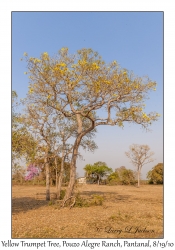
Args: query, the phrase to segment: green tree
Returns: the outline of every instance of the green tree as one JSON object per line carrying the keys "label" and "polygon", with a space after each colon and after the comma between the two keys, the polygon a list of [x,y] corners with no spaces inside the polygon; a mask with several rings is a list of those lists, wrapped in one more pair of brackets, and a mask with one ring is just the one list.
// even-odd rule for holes
{"label": "green tree", "polygon": [[[65,199],[71,197],[76,179],[76,163],[80,144],[83,137],[100,125],[115,125],[123,127],[125,122],[135,123],[147,128],[152,122],[157,120],[159,115],[155,112],[147,114],[144,111],[144,102],[147,98],[150,91],[155,90],[156,82],[152,81],[148,78],[137,77],[131,72],[125,69],[120,68],[116,61],[109,64],[105,63],[99,55],[91,49],[81,49],[74,55],[69,55],[67,48],[62,48],[53,58],[46,52],[42,53],[40,58],[28,57],[27,53],[23,54],[26,58],[29,77],[30,80],[28,98],[31,104],[40,102],[40,107],[49,107],[55,110],[59,116],[70,118],[75,117],[77,124],[77,135],[74,141],[70,166],[70,180],[65,197]],[[84,126],[85,121],[88,126]],[[101,116],[102,112],[103,109],[103,116]]]}
{"label": "green tree", "polygon": [[149,171],[147,175],[148,181],[149,179],[149,184],[163,184],[163,163],[158,163],[157,165],[152,168],[153,169]]}
{"label": "green tree", "polygon": [[113,185],[115,185],[120,184],[120,180],[119,175],[117,172],[114,172],[110,174],[107,179],[108,183],[108,184]]}
{"label": "green tree", "polygon": [[16,92],[17,91],[12,91],[12,165],[16,164],[16,160],[17,161],[23,157],[27,158],[28,159],[34,158],[34,156],[36,152],[37,145],[37,141],[34,139],[33,135],[29,132],[28,131],[26,127],[23,123],[21,114],[17,113],[16,108],[18,107],[19,103],[17,102],[17,98],[18,96]]}
{"label": "green tree", "polygon": [[125,185],[135,184],[135,175],[134,171],[123,166],[120,166],[122,167],[116,169],[115,171],[118,175],[120,182],[120,184]]}
{"label": "green tree", "polygon": [[97,180],[97,182],[99,186],[102,177],[106,176],[112,172],[112,169],[107,166],[105,162],[99,162],[101,161],[94,163],[93,165],[87,164],[84,168],[84,169],[86,172],[86,177],[89,178],[95,178],[96,182]]}
{"label": "green tree", "polygon": [[154,155],[154,152],[151,152],[149,146],[147,145],[142,145],[134,144],[130,146],[130,150],[127,152],[125,152],[127,157],[129,158],[132,164],[136,167],[138,178],[138,188],[140,185],[140,178],[141,170],[143,166],[144,165],[149,163],[155,160],[151,157]]}

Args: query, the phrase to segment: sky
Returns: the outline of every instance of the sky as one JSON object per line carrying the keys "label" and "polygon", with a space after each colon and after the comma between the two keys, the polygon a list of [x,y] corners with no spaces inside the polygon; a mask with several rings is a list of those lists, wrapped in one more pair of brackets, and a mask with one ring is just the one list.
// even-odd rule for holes
{"label": "sky", "polygon": [[24,73],[26,70],[26,64],[20,61],[20,59],[26,51],[30,57],[39,57],[41,53],[47,52],[52,56],[63,47],[68,47],[70,52],[73,53],[82,48],[91,48],[99,53],[105,62],[117,61],[121,67],[132,71],[137,75],[141,77],[147,75],[152,80],[157,82],[157,90],[150,94],[150,99],[146,101],[146,112],[155,111],[161,115],[158,121],[154,123],[150,128],[151,132],[146,132],[138,125],[133,125],[125,124],[123,129],[116,126],[98,126],[97,133],[94,139],[99,148],[94,153],[82,152],[84,160],[78,160],[77,165],[77,171],[79,176],[84,176],[84,168],[86,164],[92,164],[98,161],[102,161],[106,162],[108,166],[114,169],[123,166],[136,170],[124,153],[129,150],[129,146],[133,144],[147,144],[154,153],[155,161],[143,167],[141,178],[145,179],[148,171],[152,169],[156,164],[163,161],[163,12],[85,12],[12,12],[12,89],[17,91],[19,98],[24,98],[28,90],[28,79]]}

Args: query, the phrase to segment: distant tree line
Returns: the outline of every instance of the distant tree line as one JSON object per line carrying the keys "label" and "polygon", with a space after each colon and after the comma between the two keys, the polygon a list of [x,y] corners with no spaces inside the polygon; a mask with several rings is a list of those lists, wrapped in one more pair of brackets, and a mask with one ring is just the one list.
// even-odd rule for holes
{"label": "distant tree line", "polygon": [[[84,167],[85,173],[86,178],[88,183],[106,184],[111,185],[134,185],[138,183],[137,176],[138,175],[137,171],[134,171],[130,169],[128,169],[124,166],[117,168],[113,171],[111,167],[110,169],[105,162],[99,162],[101,161],[94,163],[93,165],[89,164],[88,164]],[[163,163],[159,163],[148,172],[147,177],[148,181],[145,182],[148,184],[163,184]]]}
{"label": "distant tree line", "polygon": [[[96,184],[119,185],[133,185],[137,184],[137,172],[130,169],[128,169],[124,166],[117,168],[113,171],[111,167],[110,169],[105,162],[100,161],[93,164],[88,164],[84,167],[86,179],[89,184]],[[30,165],[27,169],[15,164],[12,170],[12,179],[14,184],[23,184],[25,183],[34,185],[46,185],[46,177],[45,168],[37,168]],[[163,163],[159,163],[151,169],[147,174],[147,181],[144,183],[151,184],[163,184]],[[59,173],[61,169],[61,158],[58,157],[57,162],[58,162],[57,169],[56,169],[53,161],[51,161],[50,166],[50,182],[52,186],[58,186],[58,179]],[[69,163],[65,162],[63,177],[63,185],[67,184],[69,180],[70,168]],[[33,173],[33,179],[32,175]]]}

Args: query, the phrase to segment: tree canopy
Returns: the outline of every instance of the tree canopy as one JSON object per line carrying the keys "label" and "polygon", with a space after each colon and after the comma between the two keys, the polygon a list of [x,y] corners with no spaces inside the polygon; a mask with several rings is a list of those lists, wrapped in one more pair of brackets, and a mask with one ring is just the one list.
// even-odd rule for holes
{"label": "tree canopy", "polygon": [[119,177],[120,183],[121,184],[127,185],[130,184],[135,184],[135,175],[134,171],[123,166],[122,166],[119,168],[115,169],[115,173],[117,173]]}
{"label": "tree canopy", "polygon": [[149,181],[150,184],[163,184],[163,163],[158,163],[157,165],[152,168],[153,169],[149,171],[147,175],[147,177]]}
{"label": "tree canopy", "polygon": [[32,134],[28,131],[26,125],[23,124],[22,117],[20,113],[17,113],[16,108],[17,108],[19,104],[17,101],[18,96],[16,91],[12,91],[12,162],[14,162],[24,156],[25,156],[26,159],[33,159],[35,155],[37,146],[37,142],[34,138]]}
{"label": "tree canopy", "polygon": [[89,164],[87,164],[84,168],[84,169],[86,172],[86,177],[90,179],[95,179],[95,180],[99,185],[100,183],[101,178],[111,173],[112,171],[112,169],[107,166],[105,162],[99,162],[101,161],[94,163],[93,165]]}
{"label": "tree canopy", "polygon": [[138,188],[140,185],[140,178],[141,170],[143,166],[144,165],[149,163],[155,160],[152,157],[154,154],[155,153],[150,151],[150,147],[147,145],[142,145],[134,144],[130,146],[130,150],[127,152],[125,152],[126,156],[130,159],[131,162],[136,168],[138,176]]}
{"label": "tree canopy", "polygon": [[125,122],[138,124],[147,129],[152,122],[158,119],[159,114],[155,112],[146,113],[144,110],[145,106],[145,101],[149,96],[150,91],[156,91],[156,82],[152,81],[147,77],[139,77],[134,75],[134,73],[120,67],[116,61],[109,63],[105,63],[99,54],[91,49],[84,48],[78,51],[74,54],[69,54],[68,48],[62,48],[56,55],[51,56],[46,52],[42,53],[40,58],[30,57],[24,52],[24,56],[27,63],[27,73],[29,77],[29,89],[27,97],[25,101],[26,105],[32,110],[39,110],[40,116],[46,108],[51,109],[57,118],[62,119],[75,119],[77,126],[76,134],[74,141],[70,166],[70,180],[65,199],[69,198],[72,194],[76,176],[76,163],[78,155],[79,147],[85,136],[94,131],[95,128],[100,125],[115,125],[123,127]]}
{"label": "tree canopy", "polygon": [[[90,122],[88,123],[95,122],[95,126],[102,125],[116,125],[123,126],[123,121],[132,122],[140,124],[146,128],[152,121],[157,120],[158,116],[157,112],[152,112],[149,114],[144,113],[144,101],[149,91],[156,90],[156,82],[152,81],[147,77],[142,78],[140,77],[134,76],[133,72],[120,68],[116,61],[109,64],[106,64],[98,54],[91,49],[81,49],[74,55],[68,55],[68,48],[62,48],[53,58],[46,52],[42,53],[40,58],[28,57],[27,53],[24,54],[27,61],[28,72],[30,81],[28,96],[31,103],[34,107],[40,103],[53,108],[66,117],[77,116],[85,117]],[[102,108],[107,111],[107,115],[105,119],[94,114],[94,111]],[[114,109],[115,115],[111,114]]]}

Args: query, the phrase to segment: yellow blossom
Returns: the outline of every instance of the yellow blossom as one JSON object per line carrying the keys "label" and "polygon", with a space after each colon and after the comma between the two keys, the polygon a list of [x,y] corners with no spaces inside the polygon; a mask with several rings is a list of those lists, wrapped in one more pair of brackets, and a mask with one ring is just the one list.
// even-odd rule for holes
{"label": "yellow blossom", "polygon": [[95,70],[96,70],[100,68],[96,63],[92,63],[91,68]]}
{"label": "yellow blossom", "polygon": [[104,83],[109,84],[111,84],[111,82],[107,80],[104,80]]}
{"label": "yellow blossom", "polygon": [[61,67],[65,67],[67,65],[65,63],[61,63],[59,64]]}
{"label": "yellow blossom", "polygon": [[29,93],[33,93],[33,88],[30,88]]}
{"label": "yellow blossom", "polygon": [[47,52],[44,52],[42,55],[42,56],[44,60],[48,60],[49,58],[49,56]]}
{"label": "yellow blossom", "polygon": [[78,63],[79,65],[83,66],[87,64],[87,61],[83,60],[79,60]]}
{"label": "yellow blossom", "polygon": [[40,63],[42,61],[36,58],[35,60],[34,58],[34,63]]}
{"label": "yellow blossom", "polygon": [[143,112],[142,116],[145,120],[149,121],[151,119],[144,113]]}

